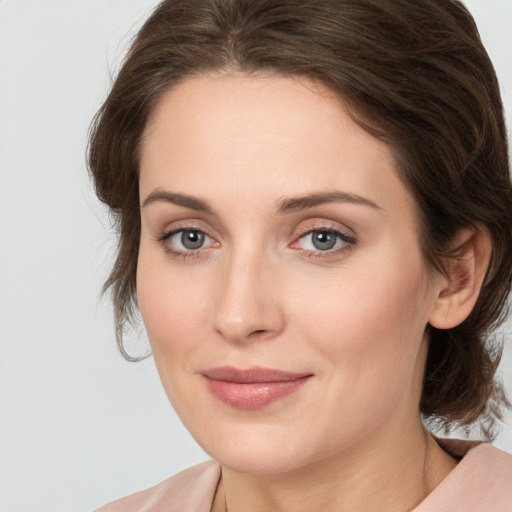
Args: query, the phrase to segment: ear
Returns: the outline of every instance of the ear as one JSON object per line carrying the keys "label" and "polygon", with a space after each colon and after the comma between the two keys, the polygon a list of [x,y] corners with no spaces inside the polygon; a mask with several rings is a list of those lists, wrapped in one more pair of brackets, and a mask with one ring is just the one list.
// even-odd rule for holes
{"label": "ear", "polygon": [[429,318],[430,325],[439,329],[450,329],[462,323],[471,312],[477,300],[489,265],[492,249],[491,237],[487,229],[483,225],[475,228],[467,228],[460,231],[454,241],[451,253],[445,260],[446,273],[438,281],[435,303]]}

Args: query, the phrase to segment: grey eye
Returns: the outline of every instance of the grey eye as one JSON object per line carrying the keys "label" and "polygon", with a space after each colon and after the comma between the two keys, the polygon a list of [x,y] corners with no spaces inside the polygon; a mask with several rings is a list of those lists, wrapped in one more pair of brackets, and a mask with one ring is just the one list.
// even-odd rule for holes
{"label": "grey eye", "polygon": [[339,236],[333,232],[325,231],[316,231],[311,233],[311,242],[313,246],[316,250],[323,251],[329,250],[334,248],[339,240]]}
{"label": "grey eye", "polygon": [[350,245],[354,241],[342,233],[331,229],[318,229],[316,230],[312,230],[301,237],[300,242],[302,249],[312,252],[323,252],[332,251],[340,248],[345,245]]}
{"label": "grey eye", "polygon": [[183,230],[181,234],[180,241],[182,246],[186,249],[191,250],[195,250],[199,249],[204,245],[205,239],[205,235],[203,232],[196,230]]}

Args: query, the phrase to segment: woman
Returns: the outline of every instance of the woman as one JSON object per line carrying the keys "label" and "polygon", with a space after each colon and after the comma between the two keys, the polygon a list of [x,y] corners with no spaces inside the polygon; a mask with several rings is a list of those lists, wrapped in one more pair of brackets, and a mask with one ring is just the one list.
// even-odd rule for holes
{"label": "woman", "polygon": [[490,446],[435,440],[423,426],[466,426],[477,422],[489,440],[506,399],[495,376],[500,351],[489,335],[502,318],[511,280],[512,198],[505,128],[497,81],[470,14],[455,0],[164,0],[139,32],[92,130],[89,160],[98,195],[118,217],[120,233],[119,255],[106,286],[113,292],[120,349],[124,327],[139,308],[165,391],[187,428],[214,460],[181,473],[154,488],[113,503],[101,510],[231,511],[372,511],[512,510],[512,457]]}

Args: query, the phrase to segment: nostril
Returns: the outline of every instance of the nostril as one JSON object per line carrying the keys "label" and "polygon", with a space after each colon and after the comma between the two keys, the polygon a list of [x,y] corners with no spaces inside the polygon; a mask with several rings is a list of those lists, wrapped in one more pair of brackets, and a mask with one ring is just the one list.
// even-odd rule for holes
{"label": "nostril", "polygon": [[250,336],[258,335],[261,334],[263,334],[267,331],[262,329],[260,330],[256,330],[250,333]]}

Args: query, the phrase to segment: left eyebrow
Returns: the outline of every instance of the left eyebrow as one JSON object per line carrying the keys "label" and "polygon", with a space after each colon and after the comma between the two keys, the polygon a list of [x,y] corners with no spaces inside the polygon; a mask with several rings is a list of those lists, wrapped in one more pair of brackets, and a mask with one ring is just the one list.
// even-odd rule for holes
{"label": "left eyebrow", "polygon": [[347,193],[339,191],[330,191],[326,192],[323,192],[301,196],[294,198],[283,199],[278,205],[277,210],[278,213],[290,213],[315,207],[323,204],[332,203],[347,203],[365,206],[373,208],[373,209],[382,210],[382,208],[372,201],[364,197],[354,194]]}

